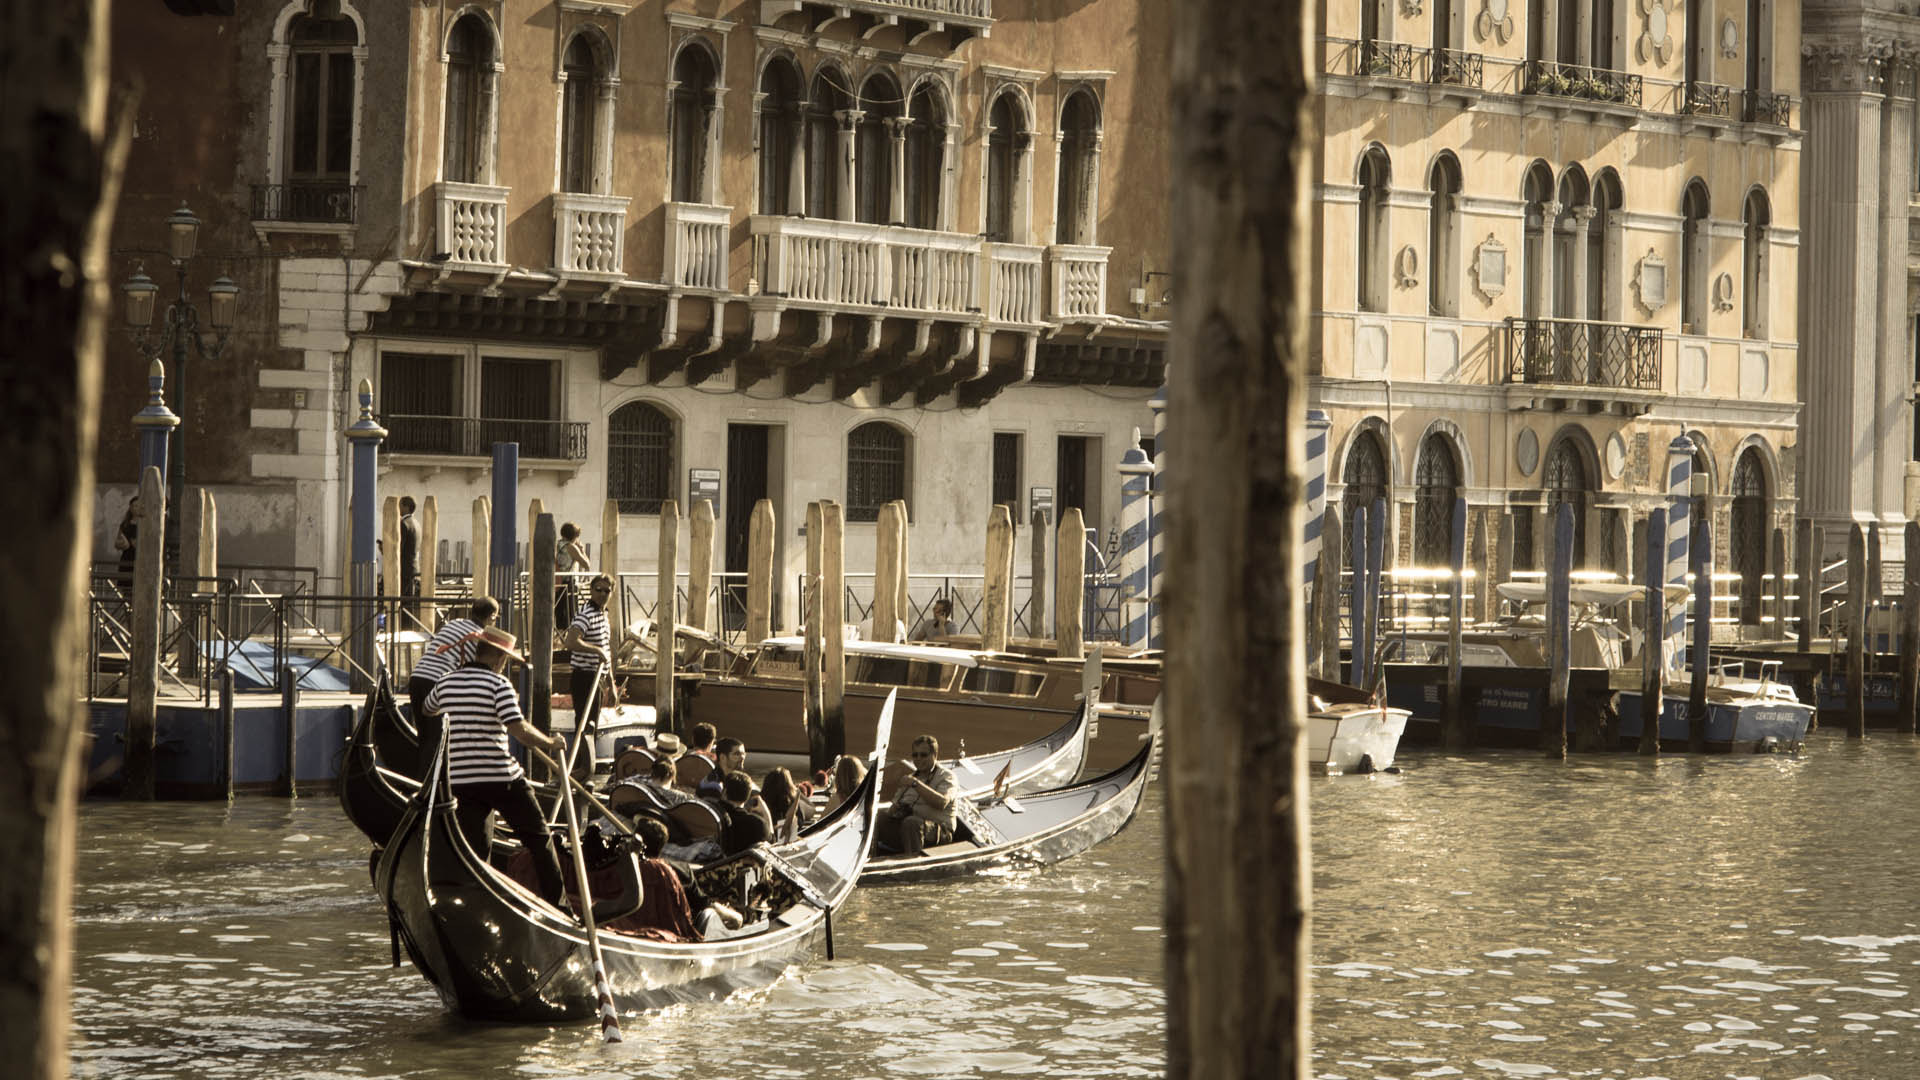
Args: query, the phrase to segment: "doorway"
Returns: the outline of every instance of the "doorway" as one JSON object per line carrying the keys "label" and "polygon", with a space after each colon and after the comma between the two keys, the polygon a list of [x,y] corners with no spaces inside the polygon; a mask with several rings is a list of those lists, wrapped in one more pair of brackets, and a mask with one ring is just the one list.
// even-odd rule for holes
{"label": "doorway", "polygon": [[[750,553],[750,533],[752,512],[759,499],[770,498],[773,489],[772,430],[770,425],[748,424],[729,424],[724,500],[725,508],[725,571],[727,575],[723,606],[723,627],[729,631],[744,630]],[[772,626],[779,626],[779,588],[772,589]]]}

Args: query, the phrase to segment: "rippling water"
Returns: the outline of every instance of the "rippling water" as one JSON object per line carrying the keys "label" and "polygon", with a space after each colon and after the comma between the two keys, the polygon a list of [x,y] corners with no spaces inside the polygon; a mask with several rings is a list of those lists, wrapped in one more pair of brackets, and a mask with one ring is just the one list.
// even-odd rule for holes
{"label": "rippling water", "polygon": [[[1920,836],[1920,741],[1885,735],[1861,746],[1823,732],[1800,758],[1578,758],[1564,766],[1530,756],[1403,755],[1405,774],[1314,782],[1316,876],[1315,1075],[1346,1080],[1448,1077],[1801,1078],[1900,1080],[1920,1076],[1920,914],[1907,838]],[[626,1019],[626,1044],[601,1047],[593,1027],[527,1028],[456,1021],[410,967],[391,968],[386,927],[367,880],[366,846],[328,798],[134,806],[89,802],[83,810],[74,1009],[76,1075],[119,1078],[717,1077],[1155,1076],[1163,1072],[1159,794],[1127,832],[1089,855],[1047,871],[962,884],[859,891],[836,922],[838,959],[813,961],[755,996]]]}

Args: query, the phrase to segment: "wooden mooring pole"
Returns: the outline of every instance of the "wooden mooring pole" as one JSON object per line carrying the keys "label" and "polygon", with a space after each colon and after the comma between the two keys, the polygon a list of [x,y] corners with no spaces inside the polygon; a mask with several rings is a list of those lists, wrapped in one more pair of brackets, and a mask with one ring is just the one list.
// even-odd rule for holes
{"label": "wooden mooring pole", "polygon": [[128,661],[129,668],[122,795],[123,799],[152,800],[155,794],[155,753],[160,644],[163,612],[162,596],[164,544],[158,539],[165,535],[165,486],[158,468],[150,466],[142,472],[139,489],[140,514],[136,535],[148,539],[137,546],[134,571],[131,638]]}
{"label": "wooden mooring pole", "polygon": [[1819,574],[1821,563],[1818,548],[1819,542],[1814,521],[1802,518],[1796,522],[1796,555],[1797,566],[1794,608],[1798,625],[1797,652],[1809,654],[1816,631],[1819,596]]}
{"label": "wooden mooring pole", "polygon": [[1866,577],[1866,539],[1863,527],[1856,523],[1851,529],[1848,546],[1847,650],[1847,695],[1846,699],[1847,733],[1848,738],[1865,738],[1865,653],[1866,615],[1869,593]]}
{"label": "wooden mooring pole", "polygon": [[[1027,626],[1027,635],[1037,639],[1046,637],[1050,628],[1047,616],[1047,540],[1051,533],[1044,510],[1034,510],[1031,517],[1030,546],[1031,571]],[[901,577],[906,578],[906,567],[902,564]],[[902,618],[909,618],[911,614],[903,609]]]}
{"label": "wooden mooring pole", "polygon": [[1084,520],[1080,508],[1069,507],[1060,512],[1057,531],[1055,593],[1054,603],[1056,655],[1078,660],[1083,657],[1083,621],[1085,597],[1084,569],[1085,565]]}
{"label": "wooden mooring pole", "polygon": [[656,643],[654,679],[656,719],[656,730],[674,732],[680,731],[676,714],[678,625],[679,619],[676,585],[679,506],[675,499],[661,502],[658,529],[655,621]]}
{"label": "wooden mooring pole", "polygon": [[1465,498],[1456,496],[1450,540],[1450,565],[1446,711],[1443,721],[1443,748],[1452,751],[1462,750],[1467,742],[1465,735],[1465,708],[1461,660],[1465,599],[1464,576],[1466,556],[1466,528],[1467,506]]}
{"label": "wooden mooring pole", "polygon": [[1367,675],[1367,660],[1370,654],[1368,610],[1366,599],[1368,593],[1367,550],[1367,531],[1369,511],[1365,505],[1355,505],[1349,527],[1352,561],[1348,584],[1348,608],[1350,625],[1350,655],[1347,684],[1364,688]]}
{"label": "wooden mooring pole", "polygon": [[1641,732],[1637,748],[1639,755],[1657,757],[1659,753],[1659,723],[1663,707],[1665,609],[1664,596],[1664,542],[1667,530],[1667,513],[1663,507],[1649,514],[1644,531],[1645,560],[1641,569],[1645,593],[1645,610],[1643,614],[1643,646],[1640,651],[1641,673]]}
{"label": "wooden mooring pole", "polygon": [[806,535],[805,556],[805,575],[801,594],[803,639],[803,713],[808,737],[810,770],[814,772],[833,766],[834,758],[828,754],[823,716],[822,658],[825,632],[822,621],[823,507],[816,501],[807,504],[804,521]]}
{"label": "wooden mooring pole", "polygon": [[1703,753],[1706,748],[1708,709],[1706,698],[1709,674],[1712,621],[1713,573],[1713,548],[1711,520],[1703,516],[1695,524],[1690,550],[1693,579],[1693,629],[1688,710],[1688,748],[1691,753]]}
{"label": "wooden mooring pole", "polygon": [[775,516],[770,499],[756,500],[750,516],[748,534],[748,573],[745,629],[747,646],[751,649],[772,634],[773,567]]}
{"label": "wooden mooring pole", "polygon": [[[527,706],[527,720],[542,733],[552,733],[553,651],[555,632],[555,564],[557,537],[552,514],[542,513],[533,520],[530,532],[529,573],[528,583],[530,608],[527,640],[524,650],[529,660],[530,684]],[[576,702],[575,740],[587,738],[580,720],[586,712],[585,702]],[[587,762],[590,774],[593,760],[590,741],[578,751],[575,760]],[[537,770],[544,771],[544,766],[536,766]],[[610,668],[605,676],[611,678]]]}
{"label": "wooden mooring pole", "polygon": [[1896,729],[1910,734],[1916,732],[1916,711],[1920,704],[1920,523],[1909,520],[1904,527],[1904,589],[1902,594],[1899,651],[1899,710],[1896,720]]}
{"label": "wooden mooring pole", "polygon": [[297,797],[299,685],[297,673],[292,665],[284,664],[279,669],[279,685],[284,733],[284,756],[281,775],[273,793],[285,797]]}
{"label": "wooden mooring pole", "polygon": [[840,503],[829,500],[822,503],[821,622],[824,632],[822,656],[822,720],[828,765],[846,752],[844,703],[846,674],[844,633],[846,598],[844,571],[844,510]]}
{"label": "wooden mooring pole", "polygon": [[1542,719],[1541,745],[1547,755],[1564,760],[1567,753],[1568,690],[1571,645],[1570,580],[1574,534],[1573,506],[1562,502],[1554,516],[1550,568],[1547,581],[1546,631],[1549,648],[1549,671],[1545,710]]}
{"label": "wooden mooring pole", "polygon": [[983,651],[1001,652],[1007,649],[1011,625],[1014,536],[1010,514],[1005,504],[996,504],[990,508],[986,531],[983,574],[985,592],[982,608],[981,642]]}
{"label": "wooden mooring pole", "polygon": [[721,629],[719,621],[712,613],[712,595],[715,522],[714,508],[710,500],[703,498],[693,500],[688,527],[689,555],[689,580],[686,623],[697,630],[711,632]]}

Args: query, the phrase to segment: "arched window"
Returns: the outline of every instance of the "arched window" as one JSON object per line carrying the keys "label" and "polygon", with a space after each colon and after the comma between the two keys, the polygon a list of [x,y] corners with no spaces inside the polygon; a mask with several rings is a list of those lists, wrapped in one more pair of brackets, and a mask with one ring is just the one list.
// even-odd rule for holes
{"label": "arched window", "polygon": [[670,97],[671,200],[693,204],[711,202],[711,163],[709,159],[710,131],[715,101],[716,65],[712,54],[702,44],[690,41],[681,47],[675,59]]}
{"label": "arched window", "polygon": [[358,24],[343,13],[337,0],[313,0],[306,13],[295,15],[287,24],[288,65],[282,157],[286,185],[278,211],[255,215],[295,221],[354,222],[350,187],[355,175],[357,47],[361,45]]}
{"label": "arched window", "polygon": [[1458,317],[1458,283],[1460,268],[1459,239],[1459,202],[1461,180],[1458,162],[1451,153],[1443,153],[1435,162],[1430,173],[1429,240],[1427,263],[1429,290],[1429,313],[1436,316]]}
{"label": "arched window", "polygon": [[1524,216],[1524,237],[1522,287],[1522,311],[1526,318],[1538,318],[1549,314],[1551,309],[1548,294],[1551,283],[1550,265],[1552,223],[1559,208],[1553,203],[1554,183],[1551,170],[1545,162],[1537,161],[1530,165],[1523,182]]}
{"label": "arched window", "polygon": [[607,73],[593,35],[584,32],[575,35],[566,48],[562,68],[563,79],[561,177],[561,190],[571,193],[602,193],[605,181],[601,141],[600,90]]}
{"label": "arched window", "polygon": [[892,184],[896,135],[905,136],[898,123],[902,107],[901,94],[897,84],[888,74],[876,72],[863,83],[858,108],[861,113],[856,125],[855,172],[856,220],[876,224],[894,224],[899,218],[892,205]]}
{"label": "arched window", "polygon": [[1690,462],[1688,515],[1690,523],[1696,524],[1707,519],[1711,506],[1711,496],[1713,489],[1713,477],[1712,464],[1702,438],[1697,434],[1690,434],[1689,439],[1693,444]]}
{"label": "arched window", "polygon": [[1706,185],[1696,178],[1689,182],[1683,194],[1681,251],[1682,333],[1703,334],[1707,333],[1708,275],[1710,260],[1709,200]]}
{"label": "arched window", "polygon": [[764,95],[759,116],[758,173],[758,213],[780,215],[804,212],[805,175],[801,151],[804,119],[799,75],[791,60],[781,57],[769,62],[762,73],[759,90]]}
{"label": "arched window", "polygon": [[1768,337],[1769,277],[1768,238],[1770,222],[1770,206],[1764,189],[1756,187],[1748,195],[1743,208],[1743,333],[1746,338],[1763,340]]}
{"label": "arched window", "polygon": [[1090,91],[1080,90],[1069,96],[1061,113],[1061,142],[1055,227],[1058,244],[1095,245],[1097,210],[1098,171],[1101,137],[1098,105]]}
{"label": "arched window", "polygon": [[1585,459],[1573,438],[1565,437],[1556,442],[1547,455],[1544,470],[1544,483],[1547,501],[1546,533],[1540,550],[1546,565],[1551,565],[1552,542],[1560,505],[1571,505],[1573,509],[1573,541],[1571,567],[1577,569],[1586,566],[1586,521],[1591,489]]}
{"label": "arched window", "polygon": [[1587,16],[1590,32],[1589,54],[1586,63],[1595,68],[1606,70],[1620,69],[1625,66],[1614,53],[1616,15],[1615,10],[1616,0],[1591,0],[1592,12]]}
{"label": "arched window", "polygon": [[911,95],[905,144],[905,224],[912,228],[933,230],[942,228],[943,176],[946,169],[948,112],[944,95],[935,83],[923,82]]}
{"label": "arched window", "polygon": [[988,240],[1003,242],[1024,242],[1026,226],[1025,201],[1027,177],[1026,163],[1031,141],[1023,106],[1014,90],[1005,90],[995,97],[989,113],[989,129],[987,141],[987,183],[985,232]]}
{"label": "arched window", "polygon": [[1729,548],[1733,571],[1741,577],[1742,623],[1757,624],[1760,620],[1760,602],[1770,539],[1767,480],[1760,452],[1756,447],[1750,446],[1740,454],[1732,476]]}
{"label": "arched window", "polygon": [[1357,235],[1358,274],[1357,279],[1357,306],[1362,311],[1385,312],[1388,306],[1388,256],[1387,203],[1390,186],[1390,162],[1385,149],[1376,144],[1368,148],[1360,160],[1357,179],[1359,188]]}
{"label": "arched window", "polygon": [[1745,64],[1746,88],[1753,93],[1771,89],[1771,68],[1773,48],[1773,5],[1771,0],[1746,0]]}
{"label": "arched window", "polygon": [[[852,208],[841,195],[845,157],[841,144],[843,118],[851,122],[851,103],[842,87],[844,83],[843,73],[833,68],[821,68],[811,83],[805,115],[806,189],[806,214],[812,217],[846,220]],[[845,134],[850,142],[851,133],[849,129]]]}
{"label": "arched window", "polygon": [[674,462],[675,424],[670,416],[652,404],[637,401],[621,406],[609,419],[608,498],[617,502],[622,514],[656,514],[662,503],[675,497],[674,480],[676,473]]}
{"label": "arched window", "polygon": [[1416,471],[1414,552],[1416,564],[1422,566],[1450,566],[1453,523],[1459,489],[1459,471],[1450,439],[1437,432],[1427,436],[1422,442]]}
{"label": "arched window", "polygon": [[1361,431],[1355,435],[1343,469],[1342,524],[1350,532],[1346,547],[1349,569],[1361,564],[1363,553],[1351,541],[1351,531],[1357,509],[1364,507],[1370,516],[1374,513],[1378,501],[1386,498],[1389,472],[1380,437],[1372,431]]}
{"label": "arched window", "polygon": [[1553,291],[1552,311],[1557,318],[1581,320],[1589,317],[1586,310],[1587,293],[1582,284],[1586,269],[1582,255],[1585,245],[1586,219],[1592,214],[1588,181],[1585,172],[1574,164],[1563,172],[1558,188],[1558,212],[1551,227]]}
{"label": "arched window", "polygon": [[870,421],[852,430],[847,437],[847,484],[846,521],[876,521],[881,507],[892,500],[908,498],[909,449],[907,436],[900,428],[883,421]]}
{"label": "arched window", "polygon": [[471,12],[461,17],[454,25],[447,42],[446,89],[442,178],[447,181],[481,184],[491,181],[495,91],[493,36],[484,16]]}
{"label": "arched window", "polygon": [[1624,202],[1618,174],[1611,168],[1601,171],[1594,179],[1592,194],[1593,215],[1588,223],[1587,318],[1611,322],[1621,322],[1624,296],[1623,266],[1624,252],[1622,215]]}

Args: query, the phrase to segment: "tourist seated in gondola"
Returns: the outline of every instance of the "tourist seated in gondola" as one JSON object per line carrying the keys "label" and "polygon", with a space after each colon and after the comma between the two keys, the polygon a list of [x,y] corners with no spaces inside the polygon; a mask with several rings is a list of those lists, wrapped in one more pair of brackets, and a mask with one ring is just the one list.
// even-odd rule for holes
{"label": "tourist seated in gondola", "polygon": [[722,847],[728,855],[751,843],[738,847],[728,846],[727,830],[737,818],[752,817],[758,820],[764,828],[762,841],[773,836],[773,817],[759,792],[754,789],[750,776],[742,771],[736,770],[727,774],[721,786],[722,800],[719,806],[722,816]]}
{"label": "tourist seated in gondola", "polygon": [[788,842],[814,821],[815,813],[807,795],[785,767],[775,767],[762,780],[761,795],[774,826],[775,842]]}
{"label": "tourist seated in gondola", "polygon": [[729,737],[718,739],[714,746],[716,769],[698,785],[696,792],[700,797],[716,800],[721,797],[721,787],[727,774],[737,771],[744,771],[747,758],[746,748],[740,739]]}
{"label": "tourist seated in gondola", "polygon": [[642,893],[638,910],[610,924],[610,928],[621,932],[667,942],[697,942],[703,939],[679,876],[661,856],[668,837],[667,829],[658,822],[643,818],[633,823],[640,846],[638,854],[639,881]]}
{"label": "tourist seated in gondola", "polygon": [[866,767],[860,759],[850,755],[842,755],[833,765],[828,803],[829,808],[835,807],[851,797],[865,779],[867,771]]}
{"label": "tourist seated in gondola", "polygon": [[920,855],[928,848],[952,842],[955,819],[954,806],[956,783],[952,772],[937,762],[938,741],[930,735],[920,735],[913,741],[911,752],[912,769],[893,791],[890,806],[876,824],[876,837],[883,850],[900,853],[911,857]]}

